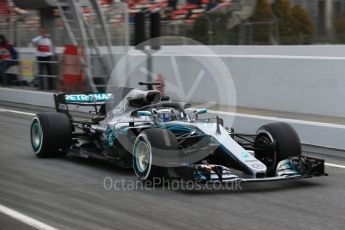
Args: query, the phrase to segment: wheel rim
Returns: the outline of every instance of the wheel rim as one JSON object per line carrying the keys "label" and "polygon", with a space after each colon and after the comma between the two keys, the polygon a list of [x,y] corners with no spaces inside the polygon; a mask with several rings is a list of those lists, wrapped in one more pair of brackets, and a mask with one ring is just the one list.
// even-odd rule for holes
{"label": "wheel rim", "polygon": [[148,167],[150,155],[150,150],[148,146],[144,141],[140,141],[137,145],[136,147],[135,154],[136,160],[136,164],[138,171],[142,173],[146,171]]}
{"label": "wheel rim", "polygon": [[[265,164],[267,168],[267,172],[272,172],[276,163],[276,151],[274,150],[269,150],[271,151],[255,152],[255,157],[260,161]],[[261,147],[266,145],[268,143],[273,143],[274,141],[271,137],[271,136],[265,133],[260,133],[259,136],[259,138],[256,144],[257,147]]]}
{"label": "wheel rim", "polygon": [[36,118],[35,118],[32,124],[31,131],[31,140],[32,146],[33,148],[36,152],[40,150],[42,143],[42,137],[43,137],[42,133],[42,129],[40,125],[40,124]]}

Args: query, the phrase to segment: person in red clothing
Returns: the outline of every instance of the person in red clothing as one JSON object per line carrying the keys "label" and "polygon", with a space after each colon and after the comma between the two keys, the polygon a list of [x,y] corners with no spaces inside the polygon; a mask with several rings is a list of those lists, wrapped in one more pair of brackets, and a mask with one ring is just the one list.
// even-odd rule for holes
{"label": "person in red clothing", "polygon": [[6,39],[5,36],[0,34],[0,82],[3,83],[4,83],[4,75],[10,66],[17,65],[18,53],[14,46],[9,43]]}

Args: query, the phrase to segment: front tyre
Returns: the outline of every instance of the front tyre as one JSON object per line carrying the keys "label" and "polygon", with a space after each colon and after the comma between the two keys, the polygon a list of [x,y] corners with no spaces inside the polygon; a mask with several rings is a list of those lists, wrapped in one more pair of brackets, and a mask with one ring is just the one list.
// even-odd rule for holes
{"label": "front tyre", "polygon": [[133,153],[134,154],[133,161],[133,166],[135,174],[137,175],[140,180],[144,181],[148,179],[152,179],[154,173],[152,172],[154,168],[153,166],[152,168],[152,148],[150,143],[145,133],[141,133],[136,139],[135,144],[134,142]]}
{"label": "front tyre", "polygon": [[[295,130],[289,124],[285,123],[270,123],[259,128],[257,132],[257,136],[255,142],[255,146],[263,150],[255,150],[255,157],[267,166],[267,176],[274,176],[276,171],[277,164],[282,160],[289,159],[287,158],[301,155],[301,146],[299,137]],[[274,148],[266,149],[264,148],[266,147],[273,144],[276,146]]]}
{"label": "front tyre", "polygon": [[176,138],[173,133],[167,130],[163,130],[158,128],[154,128],[145,130],[138,135],[134,143],[133,150],[133,167],[135,173],[141,181],[146,181],[159,182],[154,179],[160,179],[166,176],[166,168],[161,166],[157,166],[157,161],[164,159],[164,156],[170,155],[178,152],[178,146]]}
{"label": "front tyre", "polygon": [[71,143],[72,133],[72,127],[69,119],[67,115],[62,113],[51,112],[37,114],[33,119],[31,125],[30,135],[31,143],[34,153],[39,157],[61,157],[65,156],[68,152]]}

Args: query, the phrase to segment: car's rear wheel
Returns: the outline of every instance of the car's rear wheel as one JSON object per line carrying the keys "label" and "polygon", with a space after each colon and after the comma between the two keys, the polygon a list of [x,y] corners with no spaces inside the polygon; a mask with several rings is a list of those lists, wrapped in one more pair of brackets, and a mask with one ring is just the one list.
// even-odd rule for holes
{"label": "car's rear wheel", "polygon": [[[158,181],[166,175],[166,168],[159,163],[167,163],[165,162],[157,162],[163,159],[166,154],[175,154],[178,149],[177,141],[173,133],[167,130],[158,129],[157,127],[152,129],[148,129],[140,133],[137,137],[134,143],[133,150],[133,167],[136,174],[140,180],[145,181],[153,181],[156,179]],[[170,159],[167,156],[166,160]]]}
{"label": "car's rear wheel", "polygon": [[[263,126],[259,128],[257,132],[257,136],[255,142],[255,146],[263,150],[255,150],[255,157],[266,165],[267,169],[267,176],[274,176],[276,171],[277,164],[282,160],[287,159],[290,157],[297,156],[301,154],[301,147],[300,140],[296,132],[289,124],[283,123],[272,123]],[[276,146],[267,149],[271,144]]]}
{"label": "car's rear wheel", "polygon": [[72,133],[72,127],[69,119],[67,115],[62,113],[52,112],[45,113],[41,113],[36,115],[33,120],[31,124],[31,143],[33,150],[38,157],[61,157],[65,156],[68,152],[70,146]]}

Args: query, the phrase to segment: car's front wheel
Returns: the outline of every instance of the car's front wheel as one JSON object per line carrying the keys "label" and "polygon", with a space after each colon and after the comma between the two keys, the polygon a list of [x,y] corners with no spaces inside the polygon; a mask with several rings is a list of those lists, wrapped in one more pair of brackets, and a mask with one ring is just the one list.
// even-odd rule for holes
{"label": "car's front wheel", "polygon": [[[259,128],[257,132],[257,136],[255,141],[255,145],[259,150],[255,150],[255,157],[267,166],[267,175],[274,176],[276,171],[277,164],[282,160],[287,159],[290,157],[297,156],[301,154],[301,147],[300,140],[295,130],[289,124],[285,123],[270,123]],[[265,147],[272,145],[273,143],[274,147],[268,149]]]}
{"label": "car's front wheel", "polygon": [[172,132],[158,128],[154,128],[145,130],[138,135],[134,143],[133,150],[133,165],[134,171],[140,180],[145,181],[153,181],[157,178],[157,182],[166,175],[166,167],[162,166],[165,164],[168,165],[169,157],[164,157],[166,156],[174,154],[178,151],[178,147],[176,138]]}

